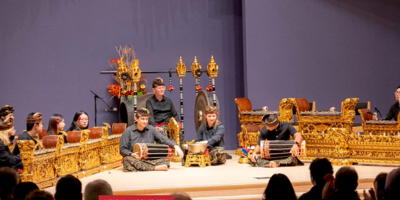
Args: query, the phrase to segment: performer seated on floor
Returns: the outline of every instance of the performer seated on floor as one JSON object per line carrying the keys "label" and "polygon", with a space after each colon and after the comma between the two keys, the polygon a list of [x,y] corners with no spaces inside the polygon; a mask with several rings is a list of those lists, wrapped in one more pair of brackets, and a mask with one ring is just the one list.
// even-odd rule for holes
{"label": "performer seated on floor", "polygon": [[175,142],[169,139],[158,131],[157,131],[155,127],[148,125],[149,117],[149,112],[146,108],[142,108],[137,111],[135,118],[136,124],[132,125],[125,130],[120,139],[120,154],[124,156],[123,163],[123,172],[142,171],[168,171],[167,160],[164,158],[153,160],[138,160],[140,159],[137,153],[133,153],[133,148],[136,143],[149,143],[153,144],[155,142],[168,145],[175,148],[175,151],[183,158],[183,153],[181,149],[177,146]]}
{"label": "performer seated on floor", "polygon": [[[297,156],[299,152],[299,147],[302,141],[301,133],[297,132],[297,131],[290,123],[286,122],[279,122],[277,114],[269,114],[264,116],[263,116],[262,120],[265,126],[262,129],[259,135],[258,145],[255,148],[249,160],[249,164],[253,166],[266,167],[278,167],[281,165],[291,165],[304,164],[299,161],[296,156]],[[290,136],[291,134],[296,142],[291,148],[292,155],[285,159],[279,160],[269,160],[261,158],[261,156],[257,156],[257,153],[260,153],[260,142],[263,140],[290,140]]]}
{"label": "performer seated on floor", "polygon": [[77,111],[74,116],[73,121],[67,131],[80,131],[86,129],[88,129],[89,125],[88,118],[88,114],[84,111]]}
{"label": "performer seated on floor", "polygon": [[[205,110],[206,118],[206,124],[201,125],[198,130],[197,135],[195,142],[203,143],[207,143],[207,147],[209,150],[210,160],[211,164],[224,164],[226,161],[226,157],[224,151],[224,138],[225,128],[217,118],[218,113],[216,107],[207,106]],[[184,147],[187,148],[187,146]]]}
{"label": "performer seated on floor", "polygon": [[[397,121],[397,117],[400,111],[400,85],[394,93],[395,94],[395,98],[397,102],[395,103],[391,106],[386,118],[384,119],[386,120],[390,120],[395,119],[393,120]],[[378,120],[377,113],[374,113],[373,118],[373,120]]]}
{"label": "performer seated on floor", "polygon": [[19,155],[13,155],[10,151],[8,145],[10,144],[10,140],[9,139],[15,135],[14,123],[14,119],[12,116],[6,118],[2,121],[0,121],[0,167],[10,167],[16,169],[22,169],[23,165],[21,159]]}
{"label": "performer seated on floor", "polygon": [[177,122],[181,126],[179,122],[178,115],[176,111],[175,107],[171,99],[165,96],[164,95],[166,87],[162,79],[158,77],[153,80],[152,86],[154,94],[153,96],[149,98],[146,102],[146,107],[150,112],[149,125],[153,126],[164,135],[168,137],[167,129],[171,117],[174,117]]}
{"label": "performer seated on floor", "polygon": [[10,105],[6,105],[0,108],[0,121],[6,119],[4,118],[13,117],[13,113],[14,111],[13,107],[9,106]]}
{"label": "performer seated on floor", "polygon": [[[27,118],[27,129],[19,136],[17,140],[32,140],[35,142],[36,146],[36,148],[34,149],[40,148],[44,147],[43,146],[39,140],[35,139],[35,136],[37,139],[37,135],[41,133],[43,129],[42,116],[43,115],[39,112],[35,112],[37,113],[30,113]],[[20,150],[18,146],[18,143],[15,144],[15,145],[12,153],[15,155],[20,155]]]}
{"label": "performer seated on floor", "polygon": [[59,114],[53,114],[50,119],[47,131],[46,136],[55,135],[63,135],[64,137],[64,143],[67,143],[67,139],[66,134],[64,131],[65,124],[63,116]]}

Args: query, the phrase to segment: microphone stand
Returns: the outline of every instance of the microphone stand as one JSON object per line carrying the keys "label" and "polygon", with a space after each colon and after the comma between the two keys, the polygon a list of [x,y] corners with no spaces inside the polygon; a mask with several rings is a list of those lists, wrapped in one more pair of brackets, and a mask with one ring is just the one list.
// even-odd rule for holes
{"label": "microphone stand", "polygon": [[111,107],[111,111],[113,109],[109,104],[105,102],[103,98],[102,98],[92,91],[90,89],[90,92],[94,94],[94,98],[95,112],[95,126],[97,126],[97,99],[99,99],[105,103],[110,109]]}
{"label": "microphone stand", "polygon": [[378,114],[379,113],[380,116],[383,120],[383,118],[380,112],[375,105],[375,110]]}

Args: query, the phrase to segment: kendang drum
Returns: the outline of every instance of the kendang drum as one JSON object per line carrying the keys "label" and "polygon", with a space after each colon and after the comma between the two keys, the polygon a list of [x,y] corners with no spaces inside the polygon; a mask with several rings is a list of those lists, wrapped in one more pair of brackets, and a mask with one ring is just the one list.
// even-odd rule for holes
{"label": "kendang drum", "polygon": [[133,148],[133,152],[138,154],[139,158],[145,160],[151,160],[163,158],[170,159],[174,156],[175,152],[175,150],[169,146],[168,145],[160,144],[152,144],[140,143],[136,143]]}
{"label": "kendang drum", "polygon": [[293,146],[293,145],[297,143],[293,140],[264,140],[260,141],[260,146],[261,158],[271,160],[280,159],[284,159],[289,157],[292,155],[291,150]]}

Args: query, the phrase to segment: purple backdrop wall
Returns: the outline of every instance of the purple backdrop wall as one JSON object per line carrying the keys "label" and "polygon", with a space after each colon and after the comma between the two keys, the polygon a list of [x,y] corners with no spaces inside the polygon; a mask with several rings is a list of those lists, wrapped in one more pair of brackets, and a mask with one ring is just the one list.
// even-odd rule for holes
{"label": "purple backdrop wall", "polygon": [[342,0],[336,1],[328,1],[310,0],[298,1],[294,0],[276,1],[252,0],[243,3],[245,62],[245,92],[255,108],[259,108],[264,105],[268,105],[271,109],[276,110],[281,99],[288,97],[301,97],[306,98],[310,101],[316,101],[317,110],[328,109],[332,105],[340,110],[340,102],[346,98],[359,97],[361,102],[371,101],[371,107],[377,106],[385,117],[388,110],[395,101],[393,92],[400,84],[399,78],[400,66],[400,4],[392,1],[361,0],[351,1]]}
{"label": "purple backdrop wall", "polygon": [[[68,129],[75,111],[84,110],[90,114],[90,126],[94,126],[94,109],[93,96],[88,90],[93,90],[114,106],[117,106],[117,101],[109,97],[107,85],[114,82],[110,75],[100,75],[98,71],[109,70],[109,60],[118,56],[114,46],[132,44],[135,48],[140,67],[144,71],[175,69],[180,55],[189,69],[195,55],[204,69],[208,65],[212,54],[220,68],[219,76],[216,80],[216,88],[221,107],[221,118],[226,127],[225,143],[227,149],[235,149],[237,145],[237,134],[240,126],[237,117],[237,110],[233,98],[243,95],[243,80],[242,11],[241,2],[228,0],[216,1],[175,0],[166,1],[146,0],[133,0],[115,1],[97,0],[75,1],[71,0],[57,1],[45,0],[41,1],[0,1],[0,81],[2,88],[0,105],[9,104],[15,107],[16,129],[18,133],[25,129],[25,119],[29,112],[39,111],[44,114],[44,124],[46,129],[50,115],[60,113],[65,117]],[[195,98],[194,91],[194,78],[188,73],[184,79],[184,107],[186,139],[195,139],[193,115]],[[98,100],[98,124],[118,122],[117,112],[104,112],[106,106]],[[173,75],[173,86],[177,89],[171,94],[175,104],[179,109],[179,81],[176,75]],[[151,91],[151,81],[157,75],[149,75],[147,89]],[[205,74],[201,79],[203,88],[207,86],[207,78]],[[158,74],[163,78],[168,81],[168,74]]]}

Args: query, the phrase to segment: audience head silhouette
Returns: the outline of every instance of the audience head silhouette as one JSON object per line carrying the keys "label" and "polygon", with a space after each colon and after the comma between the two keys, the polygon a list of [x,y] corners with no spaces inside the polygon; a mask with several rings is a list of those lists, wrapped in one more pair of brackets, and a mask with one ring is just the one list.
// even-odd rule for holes
{"label": "audience head silhouette", "polygon": [[39,190],[38,186],[35,183],[31,182],[21,182],[15,187],[14,194],[14,200],[25,200],[26,196],[31,192],[35,190]]}
{"label": "audience head silhouette", "polygon": [[19,178],[17,173],[14,169],[7,167],[1,167],[0,170],[0,199],[13,199],[15,186],[19,183]]}
{"label": "audience head silhouette", "polygon": [[312,161],[309,167],[311,180],[312,181],[314,185],[324,185],[325,183],[324,176],[328,174],[333,174],[333,168],[331,163],[328,159],[324,158],[320,159],[321,158],[317,158]]}
{"label": "audience head silhouette", "polygon": [[297,198],[293,187],[290,181],[286,175],[278,173],[279,174],[274,174],[270,179],[268,184],[264,192],[263,197],[264,200],[279,200],[283,199],[288,200],[296,200]]}
{"label": "audience head silhouette", "polygon": [[98,179],[87,184],[85,188],[84,195],[84,199],[87,200],[97,200],[99,199],[99,195],[113,195],[113,192],[111,187],[108,182]]}
{"label": "audience head silhouette", "polygon": [[66,175],[59,180],[56,186],[55,199],[58,200],[73,200],[82,199],[82,185],[79,179],[71,175]]}

